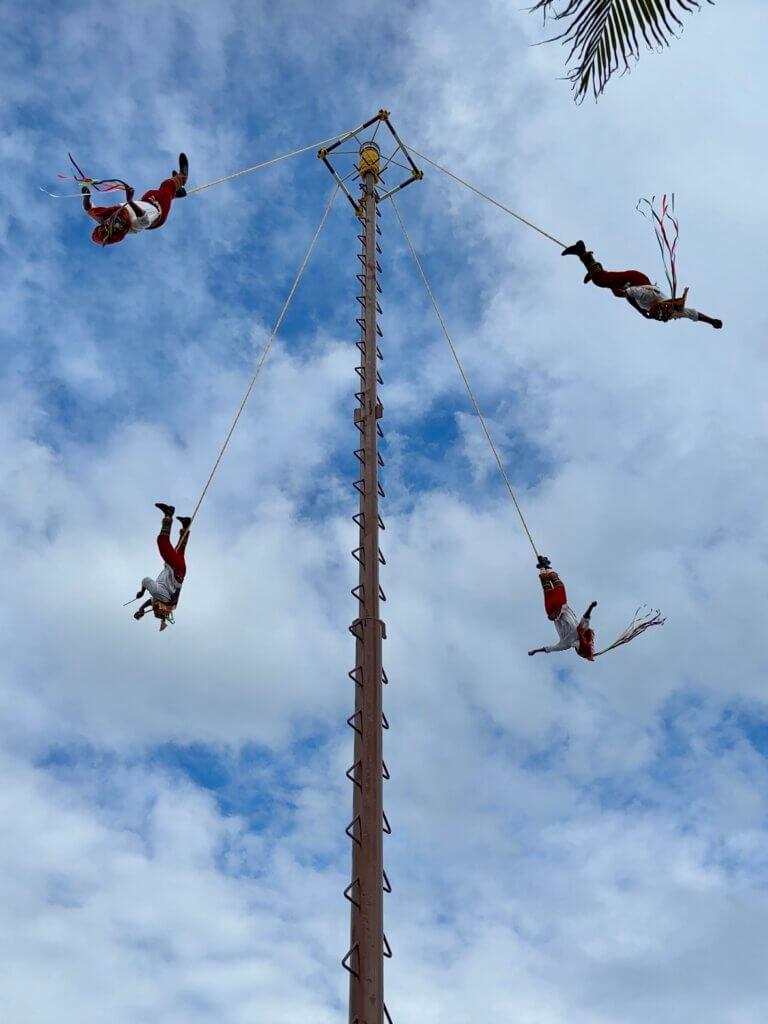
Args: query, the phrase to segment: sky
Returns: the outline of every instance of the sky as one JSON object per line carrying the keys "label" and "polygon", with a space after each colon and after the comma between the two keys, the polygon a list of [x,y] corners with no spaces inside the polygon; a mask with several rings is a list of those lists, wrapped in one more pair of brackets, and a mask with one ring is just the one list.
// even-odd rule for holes
{"label": "sky", "polygon": [[190,188],[355,127],[385,106],[404,140],[567,243],[582,237],[607,268],[635,267],[664,283],[655,237],[635,208],[639,197],[674,191],[681,225],[678,271],[693,306],[725,322],[722,332],[689,321],[652,325],[607,292],[582,285],[583,268],[549,241],[432,169],[400,195],[399,206],[538,544],[562,575],[578,613],[592,600],[599,646],[612,641],[642,603],[663,609],[667,624],[591,665],[571,653],[527,658],[528,649],[557,641],[544,615],[533,557],[392,213],[382,208],[385,649],[388,872],[386,1001],[396,1024],[646,1024],[762,1024],[768,1017],[768,725],[764,641],[768,428],[763,270],[766,77],[761,0],[706,6],[664,53],[647,53],[595,103],[573,104],[559,45],[537,46],[550,29],[513,3],[401,3],[95,3],[2,4],[0,256],[0,549],[6,582],[0,602],[0,917],[0,1017],[14,1024],[209,1024],[328,1024],[346,1019],[349,780],[354,560],[357,223],[346,201],[337,201],[193,530],[178,623],[162,634],[121,606],[159,566],[156,500],[192,509],[330,196],[332,179],[312,152],[179,200],[162,230],[99,250],[78,199],[52,199],[71,152],[90,176],[120,176],[142,192],[169,174],[181,149],[190,156]]}

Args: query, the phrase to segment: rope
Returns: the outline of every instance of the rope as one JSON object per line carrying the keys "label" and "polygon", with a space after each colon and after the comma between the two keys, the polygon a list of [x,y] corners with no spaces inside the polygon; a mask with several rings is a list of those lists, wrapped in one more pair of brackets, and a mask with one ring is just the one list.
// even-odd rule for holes
{"label": "rope", "polygon": [[[355,132],[345,132],[268,160],[215,180],[186,190],[186,195],[188,196],[222,183],[275,164],[338,140],[355,134]],[[82,180],[86,184],[98,185],[108,182],[120,181],[120,179],[108,179],[96,180],[86,178],[69,155],[70,159],[81,175],[81,179],[75,178],[76,181]],[[53,198],[82,198],[82,194],[78,193],[63,195],[53,193],[41,186],[41,190]],[[59,178],[67,180],[68,176],[58,175]],[[127,187],[123,181],[120,185]]]}
{"label": "rope", "polygon": [[341,133],[328,139],[312,144],[252,166],[229,175],[191,189],[187,189],[188,196],[222,183],[247,174],[262,168],[272,165],[317,148],[340,138],[348,133]]}
{"label": "rope", "polygon": [[403,148],[408,150],[440,171],[466,187],[470,190],[539,233],[562,248],[566,248],[566,243],[562,242],[533,223],[512,210],[497,200],[437,163],[409,146]]}
{"label": "rope", "polygon": [[263,350],[256,369],[242,400],[223,444],[192,514],[189,528],[185,533],[190,529],[200,508],[233,434],[269,353],[276,335],[280,327],[327,219],[340,186],[336,184],[288,295],[273,329]]}
{"label": "rope", "polygon": [[515,507],[530,544],[538,560],[539,554],[497,449],[478,404],[449,333],[419,258],[415,250],[394,198],[392,196],[392,204],[409,248],[420,274],[440,324],[468,393],[476,414],[481,424],[500,471]]}

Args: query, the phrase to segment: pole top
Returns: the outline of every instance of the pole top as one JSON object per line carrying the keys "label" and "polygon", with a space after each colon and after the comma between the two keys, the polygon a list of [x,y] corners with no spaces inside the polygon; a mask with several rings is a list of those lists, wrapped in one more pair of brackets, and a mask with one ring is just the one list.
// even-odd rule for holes
{"label": "pole top", "polygon": [[358,168],[362,177],[367,173],[372,173],[378,183],[380,175],[380,149],[374,142],[370,141],[361,144],[360,149],[360,156]]}
{"label": "pole top", "polygon": [[[364,179],[369,175],[367,185],[373,184],[376,203],[380,203],[413,182],[421,180],[423,176],[390,121],[388,111],[382,109],[373,117],[355,129],[338,137],[330,144],[319,149],[317,155],[327,167],[354,210],[356,217],[362,217],[362,203],[351,194],[346,182],[350,177]],[[384,155],[374,140],[380,128],[384,130],[397,146],[391,155]],[[383,175],[388,172],[399,178],[395,167],[411,172],[409,176],[382,193],[378,187],[384,187]],[[336,160],[336,156],[355,159],[353,168],[343,175],[338,172],[331,159]],[[354,151],[338,149],[353,139],[359,144],[358,158],[353,157]],[[370,130],[373,134],[365,142],[361,137]],[[399,153],[400,161],[395,160]],[[384,151],[388,148],[385,142]]]}

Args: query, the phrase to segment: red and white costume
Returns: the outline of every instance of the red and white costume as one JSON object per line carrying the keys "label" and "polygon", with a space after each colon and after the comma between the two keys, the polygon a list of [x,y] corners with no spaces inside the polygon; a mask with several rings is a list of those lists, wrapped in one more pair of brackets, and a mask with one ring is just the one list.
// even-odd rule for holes
{"label": "red and white costume", "polygon": [[544,594],[545,610],[549,619],[554,624],[560,639],[557,644],[543,647],[542,651],[548,653],[563,651],[574,648],[580,656],[589,660],[594,660],[594,632],[590,627],[589,612],[579,620],[568,604],[565,587],[557,573],[549,568],[540,571],[540,580]]}
{"label": "red and white costume", "polygon": [[[138,216],[128,203],[121,206],[100,207],[92,206],[87,212],[98,224],[91,236],[95,243],[101,245],[114,244],[123,240],[128,234],[155,229],[163,225],[168,217],[173,200],[177,194],[177,190],[186,180],[186,176],[180,174],[164,180],[158,188],[146,191],[139,201],[134,200],[134,205],[142,210],[142,216]],[[105,229],[105,222],[111,222],[111,226]]]}
{"label": "red and white costume", "polygon": [[157,541],[158,548],[164,563],[164,567],[156,580],[147,576],[142,581],[142,589],[149,593],[153,599],[159,600],[164,604],[175,606],[186,574],[184,551],[189,533],[183,533],[178,547],[174,547],[170,538],[170,531],[173,519],[165,516]]}
{"label": "red and white costume", "polygon": [[[634,308],[644,316],[649,317],[653,307],[662,302],[668,301],[669,297],[653,284],[645,274],[637,270],[615,271],[605,271],[599,263],[594,263],[590,269],[591,280],[598,287],[610,289],[615,296],[626,299]],[[697,310],[687,307],[680,309],[676,309],[670,313],[669,319],[687,318],[693,321],[699,321],[699,314]]]}

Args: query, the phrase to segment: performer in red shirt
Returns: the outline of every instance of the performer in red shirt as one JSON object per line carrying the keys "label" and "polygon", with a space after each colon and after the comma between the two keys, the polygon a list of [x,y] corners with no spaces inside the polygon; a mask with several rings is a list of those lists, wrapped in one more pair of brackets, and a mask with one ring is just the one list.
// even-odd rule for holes
{"label": "performer in red shirt", "polygon": [[118,206],[98,207],[92,205],[90,191],[87,185],[82,186],[84,211],[98,223],[91,236],[94,242],[103,246],[121,242],[129,234],[158,228],[164,224],[168,216],[173,200],[187,195],[184,186],[188,177],[188,161],[185,153],[179,153],[179,170],[174,170],[171,176],[162,182],[158,188],[146,191],[140,201],[134,201],[134,189],[126,185],[126,203]]}

